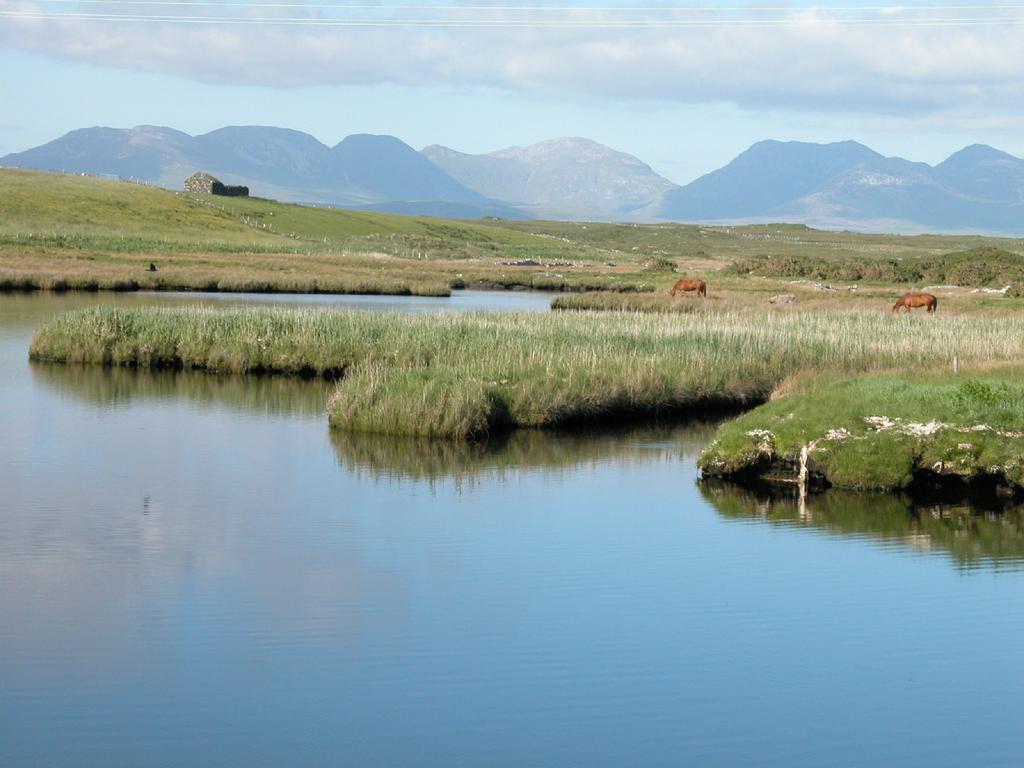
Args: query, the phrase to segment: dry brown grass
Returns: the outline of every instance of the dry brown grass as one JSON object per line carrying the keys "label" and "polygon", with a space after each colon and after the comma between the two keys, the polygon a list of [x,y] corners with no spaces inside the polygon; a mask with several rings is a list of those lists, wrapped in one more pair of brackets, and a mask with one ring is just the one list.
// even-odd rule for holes
{"label": "dry brown grass", "polygon": [[[519,287],[543,290],[650,290],[654,283],[626,267],[599,267],[585,261],[569,267],[510,266],[488,261],[427,260],[399,258],[382,254],[257,253],[213,252],[180,253],[168,252],[120,253],[91,252],[67,249],[23,250],[19,253],[8,247],[0,250],[0,289],[14,290],[131,289],[322,293],[370,293],[448,295],[452,287]],[[158,268],[154,273],[148,269],[151,262]]]}

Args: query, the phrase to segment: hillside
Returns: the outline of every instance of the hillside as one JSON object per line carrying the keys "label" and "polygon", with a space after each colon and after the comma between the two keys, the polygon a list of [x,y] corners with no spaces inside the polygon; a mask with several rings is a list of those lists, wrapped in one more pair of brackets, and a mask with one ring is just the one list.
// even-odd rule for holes
{"label": "hillside", "polygon": [[256,198],[230,198],[172,192],[157,187],[85,176],[0,169],[0,289],[68,288],[165,289],[347,293],[421,293],[445,296],[452,287],[469,286],[553,289],[637,289],[637,259],[609,268],[609,251],[497,225],[289,204]]}
{"label": "hillside", "polygon": [[497,248],[538,248],[564,256],[567,249],[562,244],[530,234],[475,223],[283,203],[260,198],[233,198],[173,192],[154,186],[84,176],[0,169],[0,237],[26,236],[145,241],[163,249],[199,249],[212,246],[297,249],[327,251],[350,247],[377,252],[404,243],[413,249],[433,240],[445,240],[450,249],[467,248],[465,255],[472,256]]}

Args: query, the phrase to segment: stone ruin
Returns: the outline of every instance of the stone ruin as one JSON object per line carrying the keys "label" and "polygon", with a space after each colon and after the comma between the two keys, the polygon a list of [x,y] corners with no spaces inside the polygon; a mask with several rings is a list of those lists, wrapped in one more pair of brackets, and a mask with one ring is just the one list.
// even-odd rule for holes
{"label": "stone ruin", "polygon": [[184,184],[185,191],[194,193],[227,196],[249,196],[249,190],[248,186],[225,185],[217,178],[207,173],[197,172],[188,178]]}

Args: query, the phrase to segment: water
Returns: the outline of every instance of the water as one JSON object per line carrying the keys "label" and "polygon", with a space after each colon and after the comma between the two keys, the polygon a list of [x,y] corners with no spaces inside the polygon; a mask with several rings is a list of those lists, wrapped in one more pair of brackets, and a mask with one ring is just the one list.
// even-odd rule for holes
{"label": "water", "polygon": [[[714,425],[666,426],[574,436],[522,432],[484,446],[330,434],[323,411],[328,385],[276,379],[235,379],[183,373],[152,374],[27,363],[26,352],[32,330],[55,311],[86,303],[196,301],[196,296],[0,296],[0,766],[621,766],[1020,765],[1024,755],[1019,713],[1024,702],[1024,524],[1019,513],[988,514],[938,507],[912,509],[902,499],[829,495],[806,505],[695,481],[694,459]],[[533,295],[499,294],[437,300],[326,300],[423,309],[515,302],[544,307]]]}

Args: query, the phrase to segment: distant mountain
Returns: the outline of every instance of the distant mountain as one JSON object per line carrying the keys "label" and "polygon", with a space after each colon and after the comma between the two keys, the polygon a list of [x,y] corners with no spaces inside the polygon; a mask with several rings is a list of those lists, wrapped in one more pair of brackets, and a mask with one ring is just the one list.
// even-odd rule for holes
{"label": "distant mountain", "polygon": [[258,126],[229,126],[195,137],[189,146],[189,157],[198,170],[205,170],[251,181],[255,189],[261,183],[280,188],[312,189],[328,183],[331,163],[331,150],[312,136],[295,130]]}
{"label": "distant mountain", "polygon": [[670,192],[664,198],[662,213],[671,217],[680,216],[693,219],[742,218],[769,214],[819,189],[838,174],[858,164],[881,159],[881,155],[854,141],[823,145],[792,142],[762,141],[752,146],[724,167],[699,178],[690,184]]}
{"label": "distant mountain", "polygon": [[422,152],[425,157],[464,185],[488,197],[501,200],[546,217],[571,218],[624,218],[653,204],[676,185],[660,176],[637,158],[584,138],[560,138],[524,147],[512,147],[482,155],[465,154],[439,145],[428,146]]}
{"label": "distant mountain", "polygon": [[195,137],[169,128],[141,126],[130,129],[92,128],[77,130],[34,149],[0,158],[0,165],[46,170],[120,176],[180,189],[185,179],[197,170],[208,171],[227,183],[249,185],[252,194],[288,201],[357,206],[400,204],[408,213],[426,213],[441,204],[475,215],[494,215],[522,219],[525,214],[462,185],[405,143],[391,136],[351,135],[331,149],[306,133],[282,128],[255,126],[230,126]]}
{"label": "distant mountain", "polygon": [[332,171],[335,178],[343,179],[355,188],[372,191],[379,199],[393,201],[438,201],[482,204],[487,201],[487,197],[464,186],[408,145],[394,137],[363,134],[346,136],[332,151]]}
{"label": "distant mountain", "polygon": [[830,229],[913,233],[927,231],[1024,235],[1024,160],[980,143],[964,148],[936,166],[882,155],[852,140],[828,144],[759,141],[723,167],[679,188],[637,158],[583,138],[563,138],[474,156],[435,144],[419,152],[395,137],[361,134],[349,136],[332,148],[299,131],[263,126],[229,126],[195,137],[167,127],[141,126],[132,129],[84,128],[33,149],[0,158],[0,165],[134,178],[176,189],[195,171],[208,171],[226,183],[247,185],[254,196],[408,214],[466,218],[549,218],[620,221],[666,221],[736,223],[783,221]]}
{"label": "distant mountain", "polygon": [[[97,127],[75,130],[56,140],[24,152],[10,154],[0,158],[0,164],[11,167],[20,167],[44,170],[96,174],[108,174],[154,181],[180,163],[188,163],[187,148],[193,140],[189,135],[173,129],[153,126],[140,126],[130,130]],[[190,174],[186,172],[181,181]]]}
{"label": "distant mountain", "polygon": [[937,178],[973,199],[1009,204],[1024,202],[1024,160],[986,145],[974,144],[957,152],[935,167]]}
{"label": "distant mountain", "polygon": [[729,164],[665,195],[657,213],[660,218],[681,221],[729,222],[786,221],[822,227],[901,232],[942,232],[973,231],[999,233],[1024,233],[1024,160],[979,144],[960,151],[936,167],[879,154],[853,141],[828,144],[764,141],[752,146]]}

